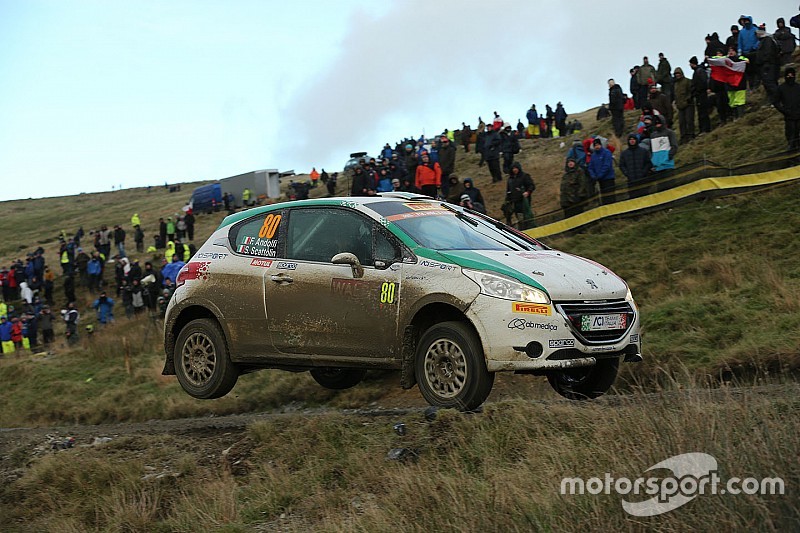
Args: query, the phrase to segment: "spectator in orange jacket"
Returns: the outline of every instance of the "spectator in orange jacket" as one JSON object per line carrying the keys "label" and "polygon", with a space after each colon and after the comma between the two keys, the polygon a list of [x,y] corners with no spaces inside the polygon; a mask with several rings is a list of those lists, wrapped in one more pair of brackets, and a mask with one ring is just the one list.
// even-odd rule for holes
{"label": "spectator in orange jacket", "polygon": [[436,198],[438,190],[441,185],[442,170],[439,164],[435,162],[431,162],[427,152],[423,151],[421,157],[421,161],[416,169],[415,180],[415,186],[421,190],[421,194]]}

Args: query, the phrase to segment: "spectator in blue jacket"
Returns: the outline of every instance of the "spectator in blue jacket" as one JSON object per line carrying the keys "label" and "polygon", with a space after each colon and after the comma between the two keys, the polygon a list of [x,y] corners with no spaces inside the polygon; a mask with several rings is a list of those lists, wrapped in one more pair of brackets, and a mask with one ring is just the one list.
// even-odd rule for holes
{"label": "spectator in blue jacket", "polygon": [[376,190],[378,192],[389,192],[393,191],[392,180],[391,176],[387,167],[381,167],[378,173],[378,178]]}
{"label": "spectator in blue jacket", "polygon": [[6,316],[0,316],[0,343],[2,343],[2,353],[12,353],[16,350],[12,339],[12,323],[8,320]]}
{"label": "spectator in blue jacket", "polygon": [[[759,46],[759,41],[756,33],[757,29],[754,24],[751,16],[741,15],[738,22],[741,27],[738,37],[738,55],[748,57],[756,52]],[[758,69],[755,65],[755,61],[747,66],[746,74],[749,88],[754,89],[758,87],[759,83]]]}
{"label": "spectator in blue jacket", "polygon": [[92,306],[97,312],[98,319],[101,324],[106,324],[114,321],[113,311],[114,300],[108,297],[104,291],[100,293],[99,298],[95,300]]}
{"label": "spectator in blue jacket", "polygon": [[593,149],[588,168],[591,181],[596,182],[599,186],[601,198],[601,204],[608,204],[616,202],[614,193],[615,185],[615,174],[613,157],[610,151],[602,146],[602,142],[599,138],[595,138],[593,142]]}
{"label": "spectator in blue jacket", "polygon": [[176,279],[181,269],[186,264],[179,259],[178,255],[173,255],[172,262],[167,264],[162,268],[161,273],[163,278],[163,282],[166,287],[166,281],[170,280],[173,285],[176,283]]}
{"label": "spectator in blue jacket", "polygon": [[102,278],[103,264],[97,252],[93,252],[91,260],[87,264],[86,270],[88,275],[89,287],[90,291],[93,292],[100,289],[102,282]]}
{"label": "spectator in blue jacket", "polygon": [[756,35],[756,28],[753,23],[753,20],[751,16],[741,15],[738,22],[741,27],[738,37],[738,51],[739,55],[744,55],[754,51],[758,48],[758,39]]}

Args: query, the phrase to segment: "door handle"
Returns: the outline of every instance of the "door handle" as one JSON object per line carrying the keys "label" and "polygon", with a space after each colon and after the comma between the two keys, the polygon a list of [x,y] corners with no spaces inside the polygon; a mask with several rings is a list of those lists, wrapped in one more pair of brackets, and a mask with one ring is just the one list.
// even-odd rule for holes
{"label": "door handle", "polygon": [[270,278],[273,281],[282,284],[286,283],[284,284],[292,283],[293,279],[287,275],[285,274],[279,274],[275,275],[271,275]]}

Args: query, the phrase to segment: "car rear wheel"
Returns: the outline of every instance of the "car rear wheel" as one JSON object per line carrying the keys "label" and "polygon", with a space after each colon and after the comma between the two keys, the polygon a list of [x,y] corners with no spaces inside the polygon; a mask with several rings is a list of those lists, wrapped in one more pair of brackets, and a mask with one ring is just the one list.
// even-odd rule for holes
{"label": "car rear wheel", "polygon": [[318,384],[326,388],[334,390],[342,390],[350,388],[360,383],[366,375],[367,371],[362,369],[342,368],[328,368],[323,367],[310,369],[310,374]]}
{"label": "car rear wheel", "polygon": [[191,321],[179,332],[174,353],[174,365],[179,383],[188,394],[198,399],[209,399],[221,397],[228,393],[237,382],[239,370],[230,360],[223,333],[216,321],[204,318]]}
{"label": "car rear wheel", "polygon": [[584,400],[596,398],[606,393],[613,386],[618,372],[619,358],[597,360],[599,361],[592,367],[577,368],[548,374],[548,381],[555,391],[566,398],[574,400]]}
{"label": "car rear wheel", "polygon": [[417,347],[415,370],[419,388],[423,396],[431,405],[448,408],[455,408],[466,411],[473,410],[480,406],[487,398],[493,386],[494,374],[487,371],[481,343],[476,333],[466,325],[460,322],[445,322],[432,326],[423,334]]}

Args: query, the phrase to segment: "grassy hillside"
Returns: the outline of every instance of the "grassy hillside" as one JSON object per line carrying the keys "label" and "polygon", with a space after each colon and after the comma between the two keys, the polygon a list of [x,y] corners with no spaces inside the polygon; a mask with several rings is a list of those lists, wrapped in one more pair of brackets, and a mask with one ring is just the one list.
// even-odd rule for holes
{"label": "grassy hillside", "polygon": [[[800,434],[798,388],[793,376],[800,368],[800,247],[800,183],[725,198],[689,203],[658,213],[595,224],[574,235],[546,239],[551,246],[600,261],[629,281],[643,318],[645,363],[625,366],[617,392],[588,403],[562,402],[541,378],[500,374],[483,412],[471,414],[442,411],[431,421],[417,408],[425,404],[416,389],[401,391],[397,374],[372,372],[360,386],[342,392],[321,389],[308,374],[264,371],[242,376],[231,394],[214,401],[195,400],[183,393],[174,377],[160,376],[163,360],[160,323],[146,318],[117,320],[69,350],[59,341],[52,354],[0,357],[0,428],[45,426],[32,442],[25,431],[0,430],[0,520],[4,531],[484,531],[798,529],[800,510],[795,494],[800,478],[796,449]],[[158,217],[177,213],[194,185],[185,185],[181,193],[142,189],[2,204],[0,266],[42,243],[56,268],[55,237],[60,230],[129,223],[131,213],[139,212],[150,243]],[[782,477],[786,495],[702,495],[678,510],[656,517],[633,518],[622,510],[621,501],[645,499],[615,495],[560,495],[562,477],[641,477],[653,464],[686,452],[705,452],[717,458],[720,477]],[[782,149],[781,123],[773,110],[758,107],[745,118],[681,148],[679,163],[703,158],[732,164]],[[559,139],[523,141],[522,163],[537,179],[534,207],[541,212],[555,208],[564,152]],[[474,177],[497,217],[504,186],[494,185],[473,154],[458,153],[457,174]],[[224,214],[198,217],[197,238],[202,242]],[[591,110],[581,115],[585,133],[609,133],[610,123],[596,124]],[[76,448],[52,452],[51,440],[77,435]],[[328,411],[324,409],[403,408],[370,414]],[[85,323],[92,321],[88,293],[78,293]],[[285,413],[244,417],[217,423],[222,414]],[[137,421],[138,426],[72,426]],[[404,460],[387,460],[391,449],[404,449]],[[405,436],[391,430],[398,421],[407,425]],[[208,417],[198,421],[174,420],[187,417]]]}
{"label": "grassy hillside", "polygon": [[796,233],[800,218],[800,184],[795,184],[712,201],[698,202],[648,216],[598,224],[575,236],[548,239],[550,245],[603,262],[628,281],[640,306],[643,319],[646,365],[630,369],[638,375],[644,369],[653,376],[664,366],[682,365],[717,376],[757,367],[774,371],[799,368],[800,359],[800,266],[797,262],[800,246]]}
{"label": "grassy hillside", "polygon": [[[111,228],[117,223],[126,230],[126,251],[134,251],[133,231],[130,221],[133,214],[138,212],[145,235],[145,248],[153,243],[153,236],[158,234],[158,219],[181,216],[184,205],[188,203],[195,188],[208,182],[181,183],[181,190],[173,193],[162,187],[144,187],[97,193],[91,193],[69,196],[0,202],[2,213],[0,220],[0,266],[8,266],[10,261],[21,258],[41,245],[45,249],[47,263],[60,273],[58,261],[58,237],[63,229],[70,238],[82,226],[86,234],[82,244],[92,249],[92,242],[88,233],[104,224]],[[218,225],[225,213],[220,212],[209,215],[197,214],[195,238],[202,243]],[[286,192],[290,178],[283,178],[281,182],[282,190]],[[292,179],[301,180],[307,179],[307,175],[300,175]]]}

